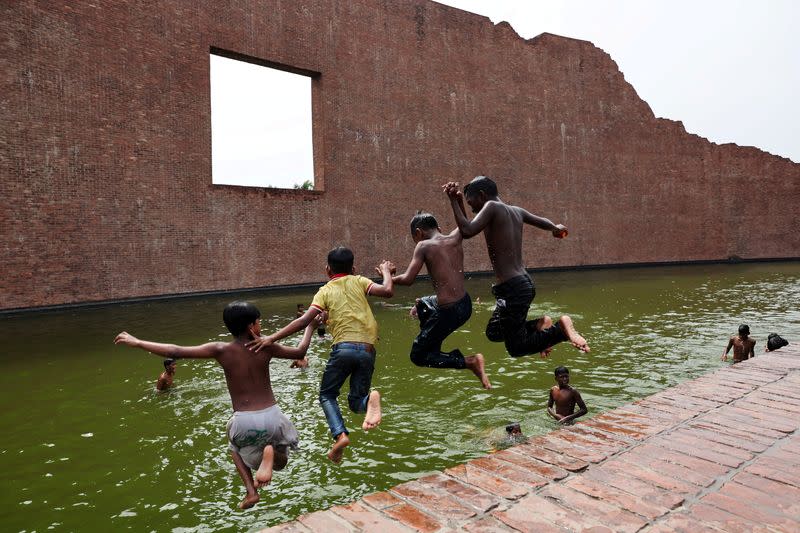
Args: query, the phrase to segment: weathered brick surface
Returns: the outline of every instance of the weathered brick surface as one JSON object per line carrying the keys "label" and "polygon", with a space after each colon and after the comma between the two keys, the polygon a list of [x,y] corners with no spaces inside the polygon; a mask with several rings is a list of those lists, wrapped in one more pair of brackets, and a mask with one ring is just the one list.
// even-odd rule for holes
{"label": "weathered brick surface", "polygon": [[523,496],[529,492],[528,487],[520,483],[514,482],[493,474],[468,463],[445,470],[445,473],[455,478],[496,495],[508,499],[517,499]]}
{"label": "weathered brick surface", "polygon": [[[799,256],[800,165],[754,148],[715,144],[685,131],[682,123],[656,118],[608,54],[588,42],[546,34],[524,41],[507,25],[430,1],[318,0],[311,2],[262,1],[222,3],[210,0],[167,0],[156,3],[102,2],[40,2],[23,0],[0,3],[0,95],[0,266],[0,309],[321,281],[325,252],[337,243],[354,247],[358,271],[368,273],[381,258],[405,256],[413,245],[405,223],[417,208],[430,209],[452,227],[439,184],[484,173],[497,177],[503,196],[570,226],[570,238],[561,241],[526,232],[523,260],[531,267],[724,259],[734,256],[751,259]],[[286,65],[312,73],[316,191],[306,192],[212,185],[208,52],[213,48],[246,56],[257,62]],[[476,239],[465,244],[467,270],[491,270],[483,243]],[[630,247],[629,227],[649,237]],[[755,187],[770,194],[740,194]]]}

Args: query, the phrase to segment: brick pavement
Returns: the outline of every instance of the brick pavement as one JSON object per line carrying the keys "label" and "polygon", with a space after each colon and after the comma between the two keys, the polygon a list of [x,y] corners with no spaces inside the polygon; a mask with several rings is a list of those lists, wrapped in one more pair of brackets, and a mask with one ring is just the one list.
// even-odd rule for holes
{"label": "brick pavement", "polygon": [[394,531],[411,532],[469,531],[474,533],[507,532],[622,531],[677,532],[800,531],[800,349],[791,346],[770,354],[760,354],[753,360],[724,368],[574,425],[529,440],[525,443],[368,496],[358,501],[300,517],[295,521],[263,530],[270,532]]}

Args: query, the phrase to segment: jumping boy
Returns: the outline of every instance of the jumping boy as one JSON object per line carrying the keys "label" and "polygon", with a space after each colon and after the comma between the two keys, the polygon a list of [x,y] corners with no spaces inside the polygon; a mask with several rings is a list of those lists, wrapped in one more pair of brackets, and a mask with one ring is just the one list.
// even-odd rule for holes
{"label": "jumping boy", "polygon": [[412,344],[410,355],[411,361],[418,366],[433,368],[469,369],[476,375],[485,389],[490,389],[491,385],[485,371],[483,354],[477,354],[465,357],[458,348],[447,353],[440,350],[444,339],[468,320],[472,312],[472,304],[469,294],[464,290],[462,237],[458,228],[446,235],[442,234],[435,217],[429,213],[418,213],[412,218],[410,226],[413,240],[416,244],[411,261],[404,273],[393,277],[393,283],[400,285],[412,285],[424,264],[431,277],[436,295],[417,300],[417,317],[420,323],[420,332]]}
{"label": "jumping boy", "polygon": [[175,359],[168,358],[163,361],[163,363],[165,370],[160,375],[156,384],[156,390],[164,392],[173,386],[173,380],[176,368],[176,363]]}
{"label": "jumping boy", "polygon": [[546,317],[527,321],[527,314],[535,293],[534,285],[524,266],[522,259],[522,235],[523,223],[551,232],[555,238],[563,238],[567,232],[565,226],[555,224],[548,219],[534,215],[522,208],[504,203],[498,196],[496,184],[486,176],[478,176],[464,187],[463,197],[476,215],[471,221],[467,219],[458,183],[450,182],[444,185],[443,189],[450,199],[452,209],[460,232],[466,240],[483,231],[489,256],[498,283],[491,289],[496,298],[496,307],[487,326],[486,335],[489,340],[495,342],[504,342],[510,356],[517,357],[538,352],[545,356],[553,345],[568,340],[580,351],[589,353],[590,349],[585,339],[575,330],[571,317],[563,314],[555,325]]}
{"label": "jumping boy", "polygon": [[723,361],[728,361],[728,351],[733,347],[733,363],[735,364],[755,356],[754,349],[757,341],[749,336],[750,332],[749,326],[745,324],[741,324],[738,329],[738,335],[731,336],[721,359]]}
{"label": "jumping boy", "polygon": [[[257,489],[269,485],[274,470],[282,470],[288,462],[288,449],[297,449],[298,435],[294,427],[275,402],[269,374],[269,364],[272,358],[301,359],[306,353],[315,324],[308,325],[298,347],[290,347],[277,344],[270,345],[256,355],[246,348],[246,343],[260,337],[260,312],[253,304],[246,302],[231,302],[223,310],[223,321],[234,338],[232,342],[215,342],[189,347],[140,340],[126,332],[119,333],[113,342],[141,349],[163,357],[215,359],[223,368],[234,413],[226,428],[232,459],[248,493],[239,505],[241,509],[251,508],[260,498]],[[255,477],[250,470],[256,470]]]}
{"label": "jumping boy", "polygon": [[327,313],[328,324],[333,336],[330,356],[323,374],[320,388],[319,401],[329,426],[334,443],[327,456],[333,462],[337,464],[342,460],[344,449],[350,442],[337,400],[342,385],[350,376],[349,408],[356,413],[367,412],[361,429],[368,431],[378,426],[381,421],[380,393],[376,390],[370,390],[376,355],[375,345],[378,339],[378,328],[367,299],[366,295],[390,298],[393,294],[392,272],[395,266],[389,261],[382,262],[378,269],[383,278],[382,284],[376,284],[368,278],[354,274],[352,250],[339,246],[328,253],[326,272],[331,281],[318,290],[309,308],[304,314],[274,334],[249,343],[249,347],[256,352],[289,335],[307,327],[321,313]]}
{"label": "jumping boy", "polygon": [[[548,414],[560,424],[567,424],[589,412],[579,392],[569,385],[569,371],[565,366],[560,366],[555,369],[554,373],[557,384],[551,388],[547,409]],[[575,405],[579,406],[579,411],[575,412]],[[555,411],[553,408],[555,404]]]}

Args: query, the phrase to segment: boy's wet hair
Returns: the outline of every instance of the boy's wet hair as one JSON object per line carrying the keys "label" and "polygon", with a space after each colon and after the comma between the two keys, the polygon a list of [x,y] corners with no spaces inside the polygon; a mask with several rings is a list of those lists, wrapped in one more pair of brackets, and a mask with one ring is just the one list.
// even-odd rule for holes
{"label": "boy's wet hair", "polygon": [[789,344],[790,343],[776,333],[769,333],[767,343],[767,348],[770,352],[778,349]]}
{"label": "boy's wet hair", "polygon": [[261,314],[258,308],[254,305],[248,302],[242,301],[235,301],[228,304],[223,311],[223,320],[230,333],[236,338],[247,331],[248,326],[252,324],[260,318]]}
{"label": "boy's wet hair", "polygon": [[741,324],[738,329],[739,335],[749,335],[750,333],[750,329],[748,325],[746,324]]}
{"label": "boy's wet hair", "polygon": [[353,268],[354,256],[352,251],[348,248],[341,246],[330,251],[327,258],[328,266],[330,267],[332,274],[350,274]]}
{"label": "boy's wet hair", "polygon": [[410,225],[411,232],[413,235],[418,228],[423,230],[430,229],[435,229],[439,227],[438,223],[434,216],[430,213],[419,211],[412,219]]}
{"label": "boy's wet hair", "polygon": [[485,176],[477,176],[469,183],[464,188],[464,196],[474,196],[481,192],[485,192],[488,197],[494,197],[498,195],[498,191],[496,183],[491,179]]}
{"label": "boy's wet hair", "polygon": [[563,366],[559,366],[554,370],[554,374],[556,377],[563,374],[569,374],[569,369]]}
{"label": "boy's wet hair", "polygon": [[163,360],[163,364],[166,370],[169,366],[177,362],[175,361],[177,360],[170,358]]}

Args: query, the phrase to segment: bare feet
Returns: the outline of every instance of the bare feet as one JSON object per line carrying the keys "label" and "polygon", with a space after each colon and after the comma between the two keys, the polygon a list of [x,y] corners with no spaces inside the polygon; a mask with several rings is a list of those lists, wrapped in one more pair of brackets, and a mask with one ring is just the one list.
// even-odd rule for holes
{"label": "bare feet", "polygon": [[548,347],[540,353],[540,358],[543,359],[548,358],[550,355],[553,349],[553,347]]}
{"label": "bare feet", "polygon": [[363,430],[368,431],[377,427],[381,423],[382,417],[380,397],[380,393],[376,390],[370,392],[368,400],[366,413],[364,421],[362,425]]}
{"label": "bare feet", "polygon": [[485,371],[485,364],[483,354],[477,354],[474,356],[465,357],[466,367],[476,375],[481,382],[484,389],[491,389],[492,387],[488,377]]}
{"label": "bare feet", "polygon": [[327,456],[333,463],[337,464],[341,463],[343,456],[344,448],[350,444],[349,438],[346,433],[342,433],[336,437],[336,441],[331,449],[328,453]]}
{"label": "bare feet", "polygon": [[559,323],[573,346],[579,350],[586,353],[590,352],[590,348],[584,338],[575,330],[572,319],[568,315],[564,315],[560,318]]}
{"label": "bare feet", "polygon": [[260,500],[260,496],[256,491],[252,494],[248,494],[242,501],[239,505],[239,509],[247,509],[252,507]]}
{"label": "bare feet", "polygon": [[255,486],[257,489],[268,485],[271,481],[273,473],[273,468],[274,450],[272,445],[267,445],[264,449],[261,463],[255,475],[254,480]]}

